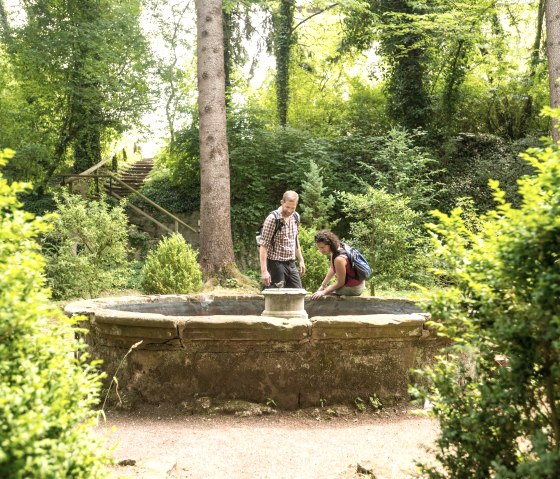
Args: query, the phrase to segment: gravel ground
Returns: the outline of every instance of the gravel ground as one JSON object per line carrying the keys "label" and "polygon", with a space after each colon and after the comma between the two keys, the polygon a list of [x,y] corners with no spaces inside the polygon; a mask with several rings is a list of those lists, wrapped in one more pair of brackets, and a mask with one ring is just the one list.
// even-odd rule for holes
{"label": "gravel ground", "polygon": [[213,414],[208,409],[205,413],[152,407],[141,410],[107,412],[107,421],[99,427],[99,433],[107,436],[109,443],[115,447],[114,457],[119,464],[112,469],[116,477],[152,479],[166,478],[291,479],[342,479],[374,477],[378,479],[403,479],[412,477],[415,460],[429,461],[432,456],[428,449],[437,437],[438,428],[435,420],[415,414],[408,408],[393,408],[376,413],[369,412],[361,413],[347,407],[313,409],[294,412],[275,412],[268,409],[237,410],[235,415]]}

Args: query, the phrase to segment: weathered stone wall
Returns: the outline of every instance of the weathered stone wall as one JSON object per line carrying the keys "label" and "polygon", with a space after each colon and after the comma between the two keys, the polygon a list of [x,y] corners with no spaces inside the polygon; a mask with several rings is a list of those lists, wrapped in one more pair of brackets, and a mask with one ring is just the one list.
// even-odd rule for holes
{"label": "weathered stone wall", "polygon": [[[425,327],[425,317],[412,302],[371,298],[329,298],[325,301],[309,303],[310,319],[288,319],[260,316],[254,313],[265,306],[260,295],[235,296],[235,301],[247,307],[249,314],[223,314],[229,301],[220,298],[171,296],[106,299],[73,303],[66,308],[67,314],[86,314],[89,319],[82,324],[91,331],[86,338],[93,356],[102,359],[109,378],[118,370],[119,393],[131,401],[180,403],[195,396],[203,396],[264,402],[271,399],[281,408],[292,408],[349,402],[358,397],[365,399],[373,393],[386,403],[406,400],[411,369],[431,360],[443,342]],[[186,310],[185,300],[194,304],[215,304],[222,315],[176,315]],[[156,305],[161,306],[166,315],[153,312]],[[138,345],[123,359],[131,347],[141,341]],[[339,315],[343,311],[352,311],[351,315]],[[240,306],[232,304],[229,312]],[[137,309],[143,312],[134,312],[126,309]]]}

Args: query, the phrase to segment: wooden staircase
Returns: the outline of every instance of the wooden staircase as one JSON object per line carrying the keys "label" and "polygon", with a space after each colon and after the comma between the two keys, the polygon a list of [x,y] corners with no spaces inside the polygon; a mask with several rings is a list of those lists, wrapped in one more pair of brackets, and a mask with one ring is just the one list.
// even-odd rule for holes
{"label": "wooden staircase", "polygon": [[102,187],[107,194],[119,200],[127,196],[134,194],[152,207],[156,209],[172,222],[172,227],[164,224],[140,207],[128,201],[127,206],[167,233],[179,232],[180,228],[188,230],[198,235],[199,231],[145,196],[139,190],[143,185],[146,178],[154,166],[153,158],[144,158],[115,172],[105,166],[121,150],[122,144],[104,157],[102,161],[83,172],[78,174],[61,174],[61,185],[67,185],[72,192],[74,183],[86,182],[84,192],[89,191],[88,182],[94,181],[95,190],[98,195]]}
{"label": "wooden staircase", "polygon": [[[118,175],[120,180],[136,190],[140,189],[144,183],[145,179],[153,168],[154,164],[153,158],[145,158],[133,164]],[[132,193],[132,191],[124,186],[117,183],[118,184],[112,184],[111,189],[111,194],[119,195],[117,197],[125,197]]]}

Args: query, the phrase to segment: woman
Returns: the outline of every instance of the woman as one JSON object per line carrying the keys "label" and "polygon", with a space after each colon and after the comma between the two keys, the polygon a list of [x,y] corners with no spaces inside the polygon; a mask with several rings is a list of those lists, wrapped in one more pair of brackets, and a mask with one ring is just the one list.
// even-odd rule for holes
{"label": "woman", "polygon": [[[355,272],[351,266],[350,261],[346,254],[342,244],[336,235],[329,230],[322,230],[316,234],[314,239],[316,246],[321,253],[325,255],[330,255],[331,266],[322,283],[320,288],[312,296],[313,301],[327,294],[346,295],[359,296],[363,291],[365,287],[365,281],[357,278]],[[336,282],[328,287],[328,284],[333,277],[336,276]]]}

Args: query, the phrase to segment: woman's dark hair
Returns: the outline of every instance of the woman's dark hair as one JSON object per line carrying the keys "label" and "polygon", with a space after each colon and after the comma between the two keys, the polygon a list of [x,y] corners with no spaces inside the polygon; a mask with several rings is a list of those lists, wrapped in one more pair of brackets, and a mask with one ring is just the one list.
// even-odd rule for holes
{"label": "woman's dark hair", "polygon": [[314,243],[321,243],[325,244],[329,246],[332,253],[337,252],[340,247],[340,240],[332,231],[328,230],[322,230],[317,232],[314,238]]}

